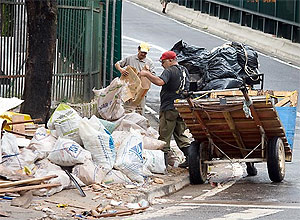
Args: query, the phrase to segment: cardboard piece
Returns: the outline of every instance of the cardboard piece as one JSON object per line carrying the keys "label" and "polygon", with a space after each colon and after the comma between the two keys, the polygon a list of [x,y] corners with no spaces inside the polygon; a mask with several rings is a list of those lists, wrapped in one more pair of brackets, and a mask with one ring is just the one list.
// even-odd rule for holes
{"label": "cardboard piece", "polygon": [[128,76],[122,76],[119,78],[129,84],[128,85],[131,95],[132,99],[130,103],[130,104],[134,106],[138,106],[147,93],[150,88],[151,84],[150,80],[145,77],[140,77],[138,76],[138,72],[134,67],[128,66],[127,65],[126,71],[129,73]]}

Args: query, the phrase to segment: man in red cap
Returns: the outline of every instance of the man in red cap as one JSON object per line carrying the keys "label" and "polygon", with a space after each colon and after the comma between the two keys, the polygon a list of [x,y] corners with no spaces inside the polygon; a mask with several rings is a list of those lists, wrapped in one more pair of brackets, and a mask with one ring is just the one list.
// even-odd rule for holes
{"label": "man in red cap", "polygon": [[188,71],[185,67],[178,64],[176,57],[176,53],[172,51],[167,51],[162,54],[160,60],[162,67],[163,65],[164,70],[159,77],[154,75],[150,71],[144,70],[140,71],[141,76],[145,76],[154,84],[162,87],[160,94],[160,112],[159,135],[159,139],[167,143],[163,150],[165,153],[165,160],[167,164],[167,154],[170,149],[170,142],[172,134],[178,146],[182,151],[186,157],[186,162],[178,166],[181,167],[188,167],[188,147],[190,146],[190,142],[188,138],[184,133],[186,126],[183,120],[180,116],[178,111],[174,108],[174,100],[181,98],[180,94],[178,92],[183,78],[186,74],[188,77]]}

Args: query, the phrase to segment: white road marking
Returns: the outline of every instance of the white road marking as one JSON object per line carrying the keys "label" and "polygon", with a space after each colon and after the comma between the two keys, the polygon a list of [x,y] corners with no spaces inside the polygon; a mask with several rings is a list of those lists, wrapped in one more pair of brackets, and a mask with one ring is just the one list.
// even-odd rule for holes
{"label": "white road marking", "polygon": [[139,220],[153,218],[157,217],[170,216],[180,212],[184,212],[184,215],[188,209],[189,210],[197,208],[198,207],[190,206],[172,206],[164,209],[159,210],[155,212],[148,212],[138,215],[127,218],[124,220],[135,220],[135,219]]}
{"label": "white road marking", "polygon": [[[154,48],[160,51],[160,52],[164,52],[168,50],[166,49],[165,49],[150,42],[146,42],[150,44],[150,49],[153,48]],[[135,42],[139,44],[140,43],[144,41],[142,41],[131,37],[125,36],[123,36],[123,39],[129,40]]]}
{"label": "white road marking", "polygon": [[282,211],[284,210],[264,209],[250,209],[242,211],[225,215],[223,217],[217,218],[213,218],[209,220],[226,220],[228,219],[233,220],[237,220],[244,219],[244,220],[260,218],[261,217],[271,215]]}
{"label": "white road marking", "polygon": [[183,206],[185,205],[189,207],[192,206],[205,206],[222,207],[228,207],[245,208],[258,208],[275,209],[299,209],[300,211],[300,206],[296,206],[280,205],[276,205],[260,204],[234,204],[216,203],[208,203],[202,202],[200,203],[182,203],[179,205]]}
{"label": "white road marking", "polygon": [[229,182],[225,184],[220,188],[216,187],[202,195],[194,198],[193,200],[204,200],[208,197],[209,197],[213,196],[222,191],[225,190],[233,185],[236,181],[229,181]]}

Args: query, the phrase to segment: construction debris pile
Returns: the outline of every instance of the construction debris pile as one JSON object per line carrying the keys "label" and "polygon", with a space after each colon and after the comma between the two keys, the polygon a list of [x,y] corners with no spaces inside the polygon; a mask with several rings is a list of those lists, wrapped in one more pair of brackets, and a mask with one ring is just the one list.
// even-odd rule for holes
{"label": "construction debris pile", "polygon": [[[8,111],[0,113],[1,121],[1,137],[0,178],[0,193],[3,198],[12,198],[14,202],[18,198],[26,197],[18,206],[29,207],[32,196],[51,196],[65,189],[77,188],[77,193],[84,197],[87,192],[103,193],[97,196],[101,199],[105,198],[111,200],[95,207],[86,207],[85,212],[75,213],[73,215],[89,215],[97,217],[113,216],[119,214],[140,212],[149,206],[149,202],[143,200],[132,203],[132,198],[123,198],[132,189],[136,192],[141,188],[147,189],[152,185],[165,183],[164,177],[167,171],[164,161],[164,154],[161,150],[166,143],[158,139],[158,132],[150,126],[148,120],[143,116],[134,112],[119,114],[118,119],[112,122],[94,115],[90,118],[82,117],[69,105],[61,103],[54,111],[46,126],[35,125],[30,116]],[[184,161],[184,156],[176,145],[172,144],[170,159],[171,164],[175,166]],[[29,128],[35,127],[35,132],[31,134],[25,131]],[[17,122],[12,119],[21,117],[23,119]],[[113,191],[118,193],[112,193],[111,188],[120,187]],[[23,128],[15,131],[16,125]],[[112,112],[120,109],[114,106]],[[97,194],[93,194],[91,198],[96,198]],[[31,196],[23,193],[32,192]],[[109,87],[114,86],[114,80]],[[113,207],[120,207],[120,211]]]}

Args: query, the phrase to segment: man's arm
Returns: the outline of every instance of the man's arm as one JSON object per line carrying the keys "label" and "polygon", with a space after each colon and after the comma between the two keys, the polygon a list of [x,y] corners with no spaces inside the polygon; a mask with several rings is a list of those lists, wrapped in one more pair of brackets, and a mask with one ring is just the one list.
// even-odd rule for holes
{"label": "man's arm", "polygon": [[166,83],[159,77],[154,75],[149,71],[147,70],[142,70],[140,73],[140,75],[146,77],[154,84],[158,86],[162,86]]}
{"label": "man's arm", "polygon": [[125,70],[127,69],[122,68],[120,64],[120,61],[119,61],[115,63],[115,67],[123,76],[127,76],[129,73]]}

